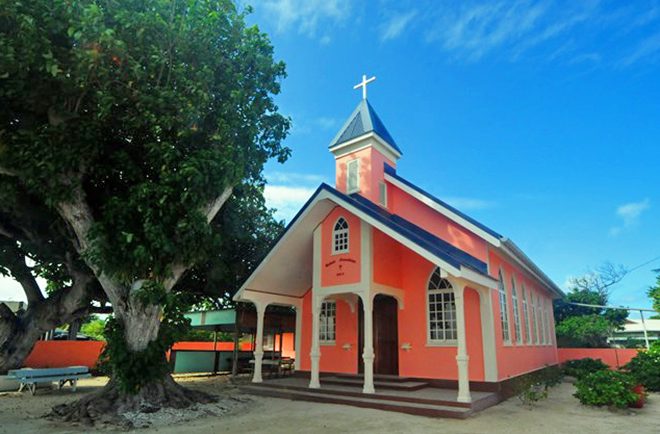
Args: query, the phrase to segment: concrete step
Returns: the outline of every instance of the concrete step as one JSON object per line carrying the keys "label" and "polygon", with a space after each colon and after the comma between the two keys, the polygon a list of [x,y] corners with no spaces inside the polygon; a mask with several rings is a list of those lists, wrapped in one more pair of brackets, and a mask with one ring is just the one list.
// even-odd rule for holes
{"label": "concrete step", "polygon": [[320,393],[324,394],[344,396],[349,396],[361,398],[367,397],[371,399],[388,400],[403,402],[426,404],[455,407],[473,408],[472,404],[459,402],[451,400],[424,398],[403,392],[395,390],[389,392],[379,388],[375,394],[365,395],[360,389],[346,390],[346,388],[340,389],[333,389],[333,385],[329,385],[322,379],[322,388],[312,390],[305,386],[296,386],[288,384],[280,384],[272,382],[263,383],[258,387],[267,387],[285,390]]}
{"label": "concrete step", "polygon": [[[380,379],[374,379],[374,386],[377,388],[395,390],[404,390],[413,391],[428,387],[428,383],[417,381],[391,381]],[[321,384],[332,384],[348,386],[361,387],[363,386],[363,379],[358,377],[336,376],[325,376],[321,378]]]}
{"label": "concrete step", "polygon": [[376,398],[372,395],[359,397],[344,395],[343,396],[313,391],[305,391],[276,388],[264,385],[246,385],[241,387],[242,391],[256,395],[307,401],[326,403],[340,404],[366,408],[370,408],[433,417],[442,417],[463,419],[472,414],[472,410],[468,408],[424,403],[408,402]]}

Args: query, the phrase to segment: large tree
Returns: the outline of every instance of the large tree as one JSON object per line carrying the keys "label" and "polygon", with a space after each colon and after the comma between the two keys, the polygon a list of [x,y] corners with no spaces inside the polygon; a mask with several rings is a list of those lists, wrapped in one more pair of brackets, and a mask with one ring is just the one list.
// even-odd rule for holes
{"label": "large tree", "polygon": [[69,241],[101,286],[113,308],[115,317],[108,323],[106,355],[113,375],[105,389],[69,406],[56,408],[57,415],[86,422],[127,410],[187,405],[210,398],[178,386],[169,374],[163,351],[176,339],[176,327],[182,323],[181,309],[171,291],[188,268],[205,260],[219,240],[211,224],[238,184],[260,184],[263,165],[271,157],[284,162],[290,152],[280,144],[289,129],[289,120],[280,115],[272,97],[279,92],[285,65],[273,60],[273,50],[266,35],[245,24],[244,16],[231,1],[185,1],[99,0],[95,1],[39,0],[22,3],[0,0],[0,99],[0,175],[37,198],[67,225]]}

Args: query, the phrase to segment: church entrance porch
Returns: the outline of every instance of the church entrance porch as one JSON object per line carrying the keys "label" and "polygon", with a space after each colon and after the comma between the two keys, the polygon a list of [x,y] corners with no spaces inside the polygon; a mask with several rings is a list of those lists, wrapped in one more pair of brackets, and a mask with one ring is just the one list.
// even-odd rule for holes
{"label": "church entrance porch", "polygon": [[395,377],[384,375],[374,375],[374,382],[376,389],[375,393],[365,395],[362,391],[363,377],[359,375],[329,374],[320,376],[321,389],[308,389],[309,378],[306,373],[299,373],[289,377],[267,380],[259,384],[250,384],[241,386],[242,391],[256,395],[315,402],[339,404],[434,417],[442,417],[464,419],[477,412],[496,404],[502,399],[499,393],[492,391],[472,391],[472,403],[458,402],[455,388],[449,387],[440,387],[428,381],[403,377]]}
{"label": "church entrance porch", "polygon": [[[398,307],[397,300],[393,297],[379,294],[375,296],[373,303],[373,331],[374,353],[374,374],[387,375],[391,375],[395,376],[399,374],[398,359]],[[360,299],[358,313],[358,348],[364,348],[364,310]],[[364,373],[364,365],[362,355],[358,353],[358,373]]]}

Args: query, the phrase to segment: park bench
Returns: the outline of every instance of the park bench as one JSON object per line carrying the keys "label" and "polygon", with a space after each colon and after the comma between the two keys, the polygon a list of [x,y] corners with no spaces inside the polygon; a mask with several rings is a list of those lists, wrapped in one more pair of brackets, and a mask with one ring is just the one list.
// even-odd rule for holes
{"label": "park bench", "polygon": [[8,371],[8,376],[14,379],[20,383],[18,392],[22,392],[25,387],[34,395],[38,384],[45,383],[49,383],[58,382],[58,390],[62,388],[68,381],[71,385],[75,393],[78,379],[92,377],[87,366],[72,366],[72,367],[58,368],[36,369],[27,368]]}

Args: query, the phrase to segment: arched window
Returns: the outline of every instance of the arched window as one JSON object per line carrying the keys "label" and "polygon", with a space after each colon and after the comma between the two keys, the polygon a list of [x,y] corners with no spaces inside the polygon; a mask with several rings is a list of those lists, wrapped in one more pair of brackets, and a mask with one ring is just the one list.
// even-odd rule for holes
{"label": "arched window", "polygon": [[527,300],[527,292],[525,287],[523,283],[522,287],[523,313],[525,331],[526,333],[526,339],[528,345],[532,343],[531,331],[529,317],[529,308]]}
{"label": "arched window", "polygon": [[500,269],[499,274],[499,279],[498,288],[499,294],[500,314],[502,333],[502,338],[505,343],[510,343],[510,334],[509,325],[508,308],[507,295],[502,272]]}
{"label": "arched window", "polygon": [[530,298],[532,309],[532,321],[534,328],[534,343],[538,345],[539,343],[539,325],[537,313],[537,309],[536,304],[534,299],[534,295],[531,291],[530,294]]}
{"label": "arched window", "polygon": [[515,339],[518,344],[522,344],[522,338],[521,329],[519,308],[517,291],[514,277],[512,276],[511,280],[512,294],[512,301],[513,307],[514,321]]}
{"label": "arched window", "polygon": [[349,227],[347,221],[342,217],[340,217],[335,224],[333,232],[333,254],[343,253],[347,253],[349,250]]}
{"label": "arched window", "polygon": [[440,268],[436,268],[433,272],[429,280],[427,289],[428,297],[428,341],[434,343],[451,343],[457,339],[456,313],[456,309],[453,288],[450,282],[441,276],[441,272]]}

